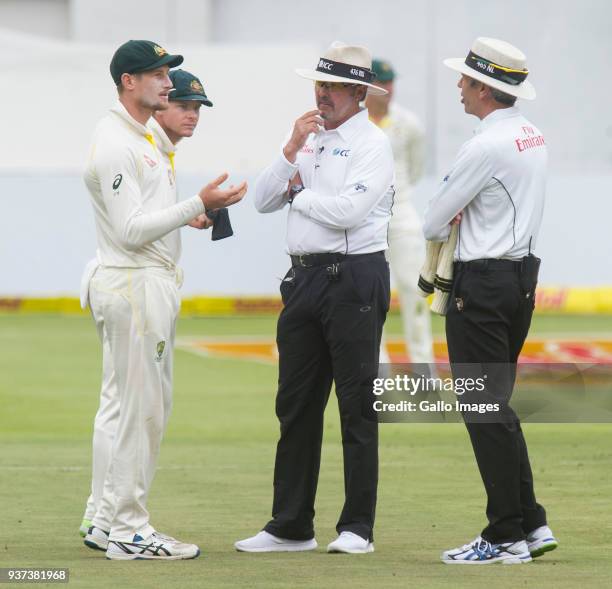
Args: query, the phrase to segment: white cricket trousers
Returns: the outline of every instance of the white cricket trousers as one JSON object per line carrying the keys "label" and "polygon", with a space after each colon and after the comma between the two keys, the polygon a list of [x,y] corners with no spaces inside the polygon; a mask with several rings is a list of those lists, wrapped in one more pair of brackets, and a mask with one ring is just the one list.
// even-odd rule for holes
{"label": "white cricket trousers", "polygon": [[[408,199],[398,199],[393,208],[393,215],[390,222],[388,236],[389,247],[387,255],[399,299],[405,342],[410,363],[434,363],[430,313],[426,299],[421,298],[417,292],[419,273],[425,258],[425,242],[419,216]],[[389,358],[385,346],[381,345],[380,361],[388,364]]]}
{"label": "white cricket trousers", "polygon": [[[99,412],[96,416],[94,438],[94,481],[92,485],[95,504],[100,487],[100,477],[104,477],[102,496],[92,523],[111,532],[110,539],[118,541],[131,541],[136,533],[147,538],[153,531],[146,506],[149,491],[154,475],[161,441],[172,407],[173,353],[176,323],[180,302],[175,272],[157,266],[137,269],[99,267],[91,281],[89,291],[90,306],[103,347],[103,382]],[[108,444],[112,444],[109,458]]]}
{"label": "white cricket trousers", "polygon": [[[113,444],[117,428],[119,416],[119,398],[116,379],[103,318],[99,312],[96,326],[103,353],[102,381],[101,386],[99,407],[95,417],[93,439],[91,492],[88,498],[83,518],[92,522],[99,509],[98,526],[105,530],[110,530],[114,507],[108,504],[101,510],[105,482],[111,462]],[[110,488],[106,498],[112,499]],[[112,485],[109,479],[106,484]]]}

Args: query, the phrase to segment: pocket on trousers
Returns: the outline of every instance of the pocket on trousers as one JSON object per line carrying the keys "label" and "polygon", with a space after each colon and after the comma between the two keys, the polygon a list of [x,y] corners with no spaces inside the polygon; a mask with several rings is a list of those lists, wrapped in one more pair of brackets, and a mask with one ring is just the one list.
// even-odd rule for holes
{"label": "pocket on trousers", "polygon": [[377,337],[377,308],[375,303],[337,303],[334,314],[337,323],[341,328],[341,335],[342,339],[350,341],[362,341],[369,340],[376,341]]}
{"label": "pocket on trousers", "polygon": [[537,283],[529,290],[525,291],[522,284],[520,290],[522,299],[524,304],[530,305],[532,310],[534,310],[536,305],[536,301]]}
{"label": "pocket on trousers", "polygon": [[118,271],[106,269],[99,269],[90,284],[89,295],[91,310],[96,321],[104,321],[107,330],[111,337],[120,337],[129,332],[130,325],[132,320],[132,304],[129,275],[128,271]]}
{"label": "pocket on trousers", "polygon": [[279,288],[283,305],[287,305],[296,288],[296,277],[294,268],[290,268],[286,274],[283,278],[280,284]]}
{"label": "pocket on trousers", "polygon": [[341,357],[344,361],[349,363],[352,371],[358,371],[363,375],[367,375],[374,371],[378,361],[378,347],[379,337],[378,328],[378,309],[376,304],[348,303],[338,303],[334,310],[335,333],[334,338],[334,356],[336,360]]}
{"label": "pocket on trousers", "polygon": [[346,264],[347,270],[350,276],[353,288],[357,298],[360,302],[366,305],[378,305],[387,313],[390,303],[390,279],[389,266],[386,260],[374,263],[368,262],[355,262]]}

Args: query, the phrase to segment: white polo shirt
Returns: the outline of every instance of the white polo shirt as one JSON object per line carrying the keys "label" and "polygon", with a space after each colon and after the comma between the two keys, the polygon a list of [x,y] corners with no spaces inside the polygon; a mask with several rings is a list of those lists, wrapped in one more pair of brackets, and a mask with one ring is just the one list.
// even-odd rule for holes
{"label": "white polo shirt", "polygon": [[305,189],[296,196],[289,209],[287,224],[287,249],[290,254],[320,253],[331,252],[347,254],[370,253],[387,249],[387,233],[394,193],[393,155],[389,141],[385,134],[369,120],[367,110],[362,110],[336,129],[312,134],[298,154],[295,164],[288,162],[282,152],[273,164],[263,171],[257,179],[255,190],[255,206],[259,212],[266,213],[282,209],[288,204],[286,194],[288,182],[299,172]]}
{"label": "white polo shirt", "polygon": [[463,145],[451,170],[442,181],[425,214],[424,231],[427,240],[445,241],[450,231],[449,222],[463,209],[463,216],[459,228],[459,236],[454,258],[460,261],[488,258],[520,259],[534,251],[541,223],[544,206],[548,156],[545,141],[541,132],[521,114],[515,106],[494,111],[481,121],[475,132],[475,136]]}
{"label": "white polo shirt", "polygon": [[204,212],[204,206],[198,195],[177,204],[175,182],[149,128],[134,120],[121,103],[117,102],[110,112],[98,125],[95,132],[89,161],[84,176],[94,209],[98,244],[98,259],[101,265],[118,267],[175,266],[180,254],[180,237],[177,229]]}

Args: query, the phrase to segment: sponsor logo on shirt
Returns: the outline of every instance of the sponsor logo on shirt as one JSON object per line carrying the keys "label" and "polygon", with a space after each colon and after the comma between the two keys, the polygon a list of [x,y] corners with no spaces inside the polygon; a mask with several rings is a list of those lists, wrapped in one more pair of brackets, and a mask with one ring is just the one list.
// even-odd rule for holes
{"label": "sponsor logo on shirt", "polygon": [[119,173],[114,177],[112,185],[113,190],[115,190],[116,191],[119,187],[122,181],[122,174]]}
{"label": "sponsor logo on shirt", "polygon": [[443,178],[443,182],[447,182],[450,176],[450,174],[448,174]]}
{"label": "sponsor logo on shirt", "polygon": [[300,149],[300,153],[314,153],[314,147],[310,145],[305,145]]}
{"label": "sponsor logo on shirt", "polygon": [[144,157],[143,155],[145,162],[150,166],[148,167],[154,168],[158,165],[156,161],[152,160],[148,155],[144,154]]}
{"label": "sponsor logo on shirt", "polygon": [[358,192],[367,192],[368,188],[367,186],[361,183],[357,183],[355,186],[355,191]]}
{"label": "sponsor logo on shirt", "polygon": [[515,144],[519,152],[521,152],[533,148],[543,146],[545,145],[545,141],[543,135],[536,135],[535,131],[532,127],[528,126],[524,126],[521,128],[523,132],[525,136],[524,138],[515,138]]}
{"label": "sponsor logo on shirt", "polygon": [[332,154],[333,155],[337,155],[341,157],[348,157],[350,153],[351,149],[334,148]]}

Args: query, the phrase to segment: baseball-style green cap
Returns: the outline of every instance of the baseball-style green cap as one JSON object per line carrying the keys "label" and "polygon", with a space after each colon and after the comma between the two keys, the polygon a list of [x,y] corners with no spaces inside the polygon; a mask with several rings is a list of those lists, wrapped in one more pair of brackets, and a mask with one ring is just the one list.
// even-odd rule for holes
{"label": "baseball-style green cap", "polygon": [[168,98],[171,101],[198,101],[207,106],[212,107],[213,103],[209,100],[199,79],[191,73],[180,69],[169,71],[169,75],[174,87],[170,92]]}
{"label": "baseball-style green cap", "polygon": [[161,46],[151,41],[145,40],[129,40],[118,48],[114,54],[110,64],[110,73],[116,85],[120,83],[121,77],[123,73],[127,73],[132,74],[151,70],[167,64],[170,68],[179,66],[183,61],[183,56],[179,55],[171,55]]}
{"label": "baseball-style green cap", "polygon": [[394,80],[395,76],[395,72],[393,68],[389,62],[384,60],[378,59],[374,59],[372,62],[372,70],[376,75],[375,81],[382,82],[388,82]]}

